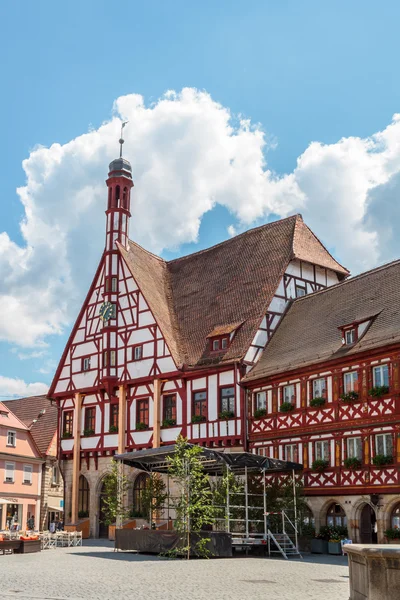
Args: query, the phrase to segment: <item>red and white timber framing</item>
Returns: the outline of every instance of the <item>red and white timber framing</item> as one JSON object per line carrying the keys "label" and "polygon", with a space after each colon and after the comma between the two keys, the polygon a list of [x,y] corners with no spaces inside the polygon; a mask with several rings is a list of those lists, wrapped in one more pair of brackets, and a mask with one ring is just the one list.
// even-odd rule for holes
{"label": "red and white timber framing", "polygon": [[[356,493],[400,493],[400,346],[389,346],[343,359],[322,363],[248,383],[247,402],[249,447],[251,451],[266,456],[297,461],[304,464],[304,482],[306,495],[350,495]],[[389,375],[389,392],[378,398],[369,396],[369,390],[374,386],[372,369],[387,364]],[[355,402],[345,403],[340,397],[344,390],[344,373],[357,372],[359,399]],[[313,380],[323,378],[326,382],[326,400],[324,405],[318,408],[310,406],[313,391]],[[294,409],[287,413],[278,411],[283,401],[283,390],[286,385],[295,385]],[[360,468],[345,468],[344,461],[348,456],[349,446],[361,448]],[[253,417],[259,392],[266,392],[266,416],[259,418]],[[372,459],[376,454],[382,452],[381,448],[387,449],[384,453],[391,453],[393,457],[392,463],[384,466],[375,466]],[[325,454],[323,458],[328,461],[328,466],[321,472],[314,470],[311,465],[315,459],[321,457],[321,445]]]}
{"label": "red and white timber framing", "polygon": [[262,352],[280,321],[287,307],[289,302],[297,297],[317,291],[338,283],[338,275],[333,271],[319,266],[295,259],[290,262],[269,306],[265,316],[245,356],[245,362],[251,366],[258,361],[261,356]]}

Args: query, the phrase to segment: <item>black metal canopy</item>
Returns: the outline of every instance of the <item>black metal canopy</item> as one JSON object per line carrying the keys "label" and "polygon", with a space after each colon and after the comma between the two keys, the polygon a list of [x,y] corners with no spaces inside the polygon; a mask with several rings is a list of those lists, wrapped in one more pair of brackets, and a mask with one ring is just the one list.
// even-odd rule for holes
{"label": "black metal canopy", "polygon": [[[202,451],[199,457],[203,464],[205,471],[209,474],[222,472],[224,466],[226,465],[233,471],[239,473],[243,473],[247,467],[247,472],[267,472],[269,473],[294,470],[298,471],[303,469],[303,465],[298,463],[289,462],[265,457],[247,452],[223,452],[208,448],[202,446]],[[176,448],[175,444],[171,445],[125,453],[119,455],[115,455],[114,459],[128,465],[144,471],[151,472],[165,473],[168,472],[169,459],[175,452]],[[195,446],[188,443],[189,447]]]}

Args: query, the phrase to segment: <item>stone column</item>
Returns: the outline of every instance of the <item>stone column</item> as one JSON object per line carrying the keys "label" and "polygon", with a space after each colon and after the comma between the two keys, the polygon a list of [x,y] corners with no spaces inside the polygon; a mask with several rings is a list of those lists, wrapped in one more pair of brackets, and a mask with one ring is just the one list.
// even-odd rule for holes
{"label": "stone column", "polygon": [[72,487],[71,504],[71,521],[73,524],[77,522],[78,518],[78,507],[79,485],[80,463],[80,445],[81,421],[82,395],[78,392],[77,392],[74,399],[75,403],[73,427],[74,436],[73,459]]}

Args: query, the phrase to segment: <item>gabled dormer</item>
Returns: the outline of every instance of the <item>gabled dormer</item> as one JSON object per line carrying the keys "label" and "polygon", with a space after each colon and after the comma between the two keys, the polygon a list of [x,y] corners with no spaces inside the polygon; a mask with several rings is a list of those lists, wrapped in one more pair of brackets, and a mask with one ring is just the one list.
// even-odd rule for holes
{"label": "gabled dormer", "polygon": [[211,353],[218,353],[225,352],[228,350],[237,330],[242,324],[242,322],[216,326],[207,336],[208,346],[208,351]]}
{"label": "gabled dormer", "polygon": [[342,335],[341,340],[343,346],[352,346],[358,342],[366,332],[371,324],[375,316],[372,316],[361,320],[354,321],[348,324],[339,326],[338,328]]}

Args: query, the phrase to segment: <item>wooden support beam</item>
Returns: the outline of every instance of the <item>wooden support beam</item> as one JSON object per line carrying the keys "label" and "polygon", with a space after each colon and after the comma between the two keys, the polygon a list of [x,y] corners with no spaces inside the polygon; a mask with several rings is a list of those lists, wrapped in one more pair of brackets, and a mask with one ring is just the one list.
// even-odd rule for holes
{"label": "wooden support beam", "polygon": [[160,379],[155,379],[154,382],[153,407],[153,448],[160,448],[160,429],[161,391],[161,383]]}
{"label": "wooden support beam", "polygon": [[126,387],[123,385],[119,385],[119,400],[118,423],[118,453],[121,454],[125,452],[126,448]]}
{"label": "wooden support beam", "polygon": [[78,391],[75,395],[74,402],[75,406],[74,411],[73,432],[74,436],[73,459],[72,485],[71,506],[71,521],[73,524],[77,522],[78,518],[79,481],[80,471],[80,445],[81,423],[82,393],[81,395]]}

